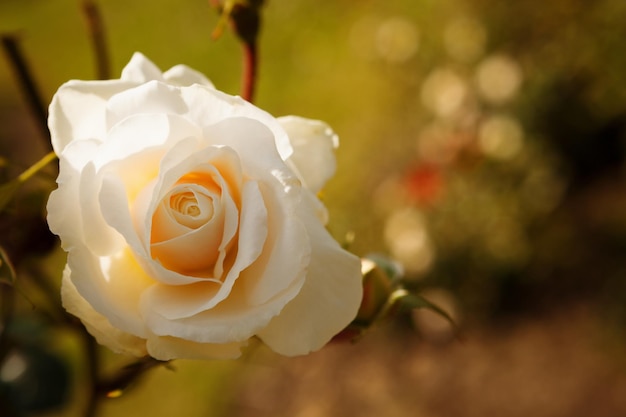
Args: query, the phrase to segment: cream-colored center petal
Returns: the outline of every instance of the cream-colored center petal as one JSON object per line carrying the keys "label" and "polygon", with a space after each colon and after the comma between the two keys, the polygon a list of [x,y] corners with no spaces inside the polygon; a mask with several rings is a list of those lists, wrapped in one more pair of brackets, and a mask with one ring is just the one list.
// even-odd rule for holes
{"label": "cream-colored center petal", "polygon": [[196,229],[201,226],[212,218],[214,213],[214,204],[213,197],[199,192],[188,186],[179,186],[169,194],[169,198],[164,202],[169,210],[172,217],[180,224],[192,229]]}
{"label": "cream-colored center petal", "polygon": [[221,189],[210,190],[203,186],[196,184],[178,184],[163,198],[157,207],[152,218],[151,244],[163,242],[182,236],[201,228],[208,223],[211,223],[220,211]]}
{"label": "cream-colored center petal", "polygon": [[[184,177],[166,194],[158,205],[152,218],[152,226],[150,243],[152,258],[157,260],[167,269],[187,275],[214,278],[215,274],[214,267],[218,259],[220,248],[224,239],[224,224],[225,218],[224,193],[228,191],[217,185],[211,176],[189,174]],[[189,183],[190,179],[197,183]]]}

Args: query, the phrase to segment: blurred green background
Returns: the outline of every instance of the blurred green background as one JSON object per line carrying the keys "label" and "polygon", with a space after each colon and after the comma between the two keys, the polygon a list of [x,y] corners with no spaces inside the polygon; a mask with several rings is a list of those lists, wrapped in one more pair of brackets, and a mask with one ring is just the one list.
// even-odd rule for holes
{"label": "blurred green background", "polygon": [[[626,416],[626,363],[624,359],[626,312],[626,175],[624,163],[626,131],[626,3],[622,0],[566,0],[510,2],[491,0],[334,0],[273,0],[264,10],[256,104],[275,115],[294,114],[327,121],[340,136],[337,174],[322,196],[331,213],[330,230],[356,254],[386,253],[404,265],[409,285],[448,309],[464,329],[462,342],[451,337],[449,327],[423,311],[370,332],[355,346],[332,346],[306,358],[280,359],[261,349],[238,363],[175,362],[176,372],[156,369],[133,391],[104,405],[103,416],[149,414],[153,416],[485,416]],[[100,0],[115,77],[135,51],[141,51],[164,70],[182,62],[206,74],[219,89],[235,95],[239,90],[241,47],[230,32],[214,42],[210,37],[218,19],[206,0],[121,1]],[[78,0],[0,0],[0,34],[16,34],[46,102],[67,79],[94,79],[94,60]],[[0,147],[3,175],[9,179],[47,152],[6,58],[0,61]],[[80,367],[77,342],[64,334],[40,327],[33,343],[43,345],[70,364],[74,377],[69,405],[40,415],[73,416],[80,410]],[[20,205],[2,225],[1,245],[19,253],[23,238],[14,221],[41,223],[42,194],[33,193],[36,203]],[[56,251],[42,262],[26,258],[18,266],[27,273],[34,263],[58,278],[63,256]],[[111,370],[126,360],[109,354]],[[41,180],[40,189],[51,190],[50,178]],[[25,302],[25,316],[37,313]]]}

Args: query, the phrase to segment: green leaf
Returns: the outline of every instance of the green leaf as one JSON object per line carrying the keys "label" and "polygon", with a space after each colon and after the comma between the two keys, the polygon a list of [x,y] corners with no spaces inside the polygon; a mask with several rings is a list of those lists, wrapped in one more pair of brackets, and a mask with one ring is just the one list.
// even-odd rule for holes
{"label": "green leaf", "polygon": [[382,270],[383,270],[392,282],[398,282],[402,277],[404,273],[400,264],[396,262],[392,259],[384,255],[380,254],[373,253],[368,255],[364,257],[372,261]]}
{"label": "green leaf", "polygon": [[3,248],[0,247],[0,284],[4,284],[6,285],[13,286],[16,280],[16,275],[15,270],[6,253]]}
{"label": "green leaf", "polygon": [[424,308],[428,309],[436,313],[447,320],[452,325],[455,330],[457,330],[456,324],[450,315],[444,310],[442,308],[423,297],[416,294],[412,294],[407,292],[404,296],[398,299],[398,303],[401,308],[407,310],[419,309]]}
{"label": "green leaf", "polygon": [[22,183],[19,179],[14,179],[7,183],[0,185],[0,212],[2,212],[5,208],[8,205],[15,195]]}

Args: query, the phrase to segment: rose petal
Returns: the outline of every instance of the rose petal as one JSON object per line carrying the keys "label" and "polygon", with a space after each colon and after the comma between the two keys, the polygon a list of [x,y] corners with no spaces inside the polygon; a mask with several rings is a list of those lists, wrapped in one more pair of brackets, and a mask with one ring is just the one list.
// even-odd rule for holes
{"label": "rose petal", "polygon": [[84,233],[84,243],[93,253],[100,256],[104,256],[121,250],[125,245],[124,237],[117,231],[107,223],[101,212],[98,196],[100,191],[101,177],[97,175],[93,162],[86,165],[81,174],[78,192],[78,204],[81,209],[82,223],[82,229]]}
{"label": "rose petal", "polygon": [[81,81],[73,80],[62,85],[54,96],[49,108],[48,126],[50,130],[53,149],[57,155],[61,155],[64,149],[70,142],[88,139],[102,139],[107,131],[105,113],[105,109],[108,99],[114,95],[126,90],[134,85],[126,81],[115,80],[99,81]]}
{"label": "rose petal", "polygon": [[[206,310],[210,310],[227,298],[243,270],[247,268],[256,260],[263,249],[267,233],[267,212],[258,185],[254,182],[249,182],[244,185],[242,200],[242,212],[236,256],[234,262],[226,274],[219,289],[213,293],[214,288],[196,284],[194,288],[174,288],[163,285],[157,285],[150,288],[144,296],[143,303],[161,317],[173,320],[192,316]],[[280,271],[288,274],[289,270]]]}
{"label": "rose petal", "polygon": [[122,353],[137,356],[143,356],[147,354],[145,339],[133,335],[122,331],[112,326],[108,320],[102,315],[95,311],[91,305],[79,294],[69,277],[71,273],[67,266],[62,276],[61,295],[63,306],[70,314],[79,317],[91,335],[93,335],[99,343],[108,347],[116,353]]}
{"label": "rose petal", "polygon": [[[133,166],[134,172],[119,177],[133,182],[126,185],[127,196],[131,197],[137,190],[150,181],[156,167],[150,168],[149,164],[155,164],[154,155],[149,149],[161,146],[172,146],[179,141],[189,137],[199,136],[199,131],[192,125],[180,117],[157,114],[141,114],[126,118],[112,128],[105,142],[100,146],[93,164],[88,164],[83,171],[81,178],[80,198],[81,206],[83,210],[84,228],[88,246],[98,254],[102,255],[119,250],[124,241],[106,224],[103,215],[100,211],[98,195],[99,191],[100,177],[111,171],[115,172],[116,165],[109,169],[107,164],[112,161],[128,159],[131,155],[137,155],[132,161],[138,164]],[[106,206],[116,211],[121,208],[114,204]],[[147,155],[148,159],[147,164],[141,151],[148,151]],[[105,174],[96,175],[96,169],[102,170]],[[136,171],[143,166],[144,170]]]}
{"label": "rose petal", "polygon": [[99,170],[108,163],[112,161],[124,160],[132,155],[140,154],[153,148],[162,147],[164,150],[170,148],[183,139],[192,138],[198,138],[201,134],[201,130],[196,126],[180,116],[154,113],[142,113],[128,116],[111,127],[104,142],[96,155],[92,155],[95,164]]}
{"label": "rose petal", "polygon": [[[198,150],[199,142],[184,141],[179,143],[166,154],[161,162],[160,174],[154,189],[149,205],[138,213],[137,217],[144,220],[144,224],[139,229],[146,249],[151,241],[150,231],[152,224],[152,217],[159,203],[173,186],[187,174],[195,170],[209,174],[213,171],[218,171],[221,175],[214,180],[222,181],[219,185],[223,192],[220,202],[224,207],[224,230],[214,271],[214,277],[221,278],[223,271],[223,265],[226,255],[226,251],[235,235],[239,224],[239,211],[238,206],[241,200],[240,190],[242,179],[241,167],[237,155],[229,148],[212,146]],[[164,283],[177,285],[178,283],[159,274],[159,279]],[[173,274],[168,274],[173,278]]]}
{"label": "rose petal", "polygon": [[58,188],[50,194],[47,205],[47,219],[50,230],[61,237],[61,243],[63,250],[69,251],[72,247],[84,243],[84,233],[82,227],[82,214],[78,204],[67,204],[68,201],[76,201],[79,192],[80,172],[99,146],[99,142],[94,140],[71,142],[63,151],[59,159],[59,177],[57,178]]}
{"label": "rose petal", "polygon": [[338,147],[338,137],[326,123],[316,120],[312,120],[294,116],[286,116],[277,119],[288,135],[293,149],[293,154],[289,157],[288,161],[306,187],[314,193],[319,192],[336,171],[336,163],[334,149]]}
{"label": "rose petal", "polygon": [[135,52],[128,63],[122,71],[121,78],[123,80],[139,84],[145,83],[152,80],[162,81],[163,77],[159,68],[151,61],[142,54],[138,52]]}
{"label": "rose petal", "polygon": [[286,192],[294,191],[300,186],[300,182],[290,169],[286,166],[275,144],[274,132],[266,125],[257,120],[243,117],[231,117],[204,129],[204,135],[211,140],[219,139],[219,143],[233,149],[239,158],[245,174],[250,177],[261,180],[266,180],[272,183],[277,183]]}
{"label": "rose petal", "polygon": [[[194,85],[187,87],[181,88],[180,92],[188,110],[185,115],[200,126],[208,128],[212,125],[231,119],[241,119],[245,118],[256,121],[270,130],[278,152],[283,160],[287,159],[293,151],[287,135],[283,129],[273,116],[239,97],[231,96],[214,89],[199,85]],[[206,136],[216,144],[222,144],[220,136]],[[253,144],[255,140],[249,140],[248,144]]]}
{"label": "rose petal", "polygon": [[146,272],[153,278],[166,283],[174,285],[181,285],[203,281],[205,278],[186,276],[166,269],[161,265],[152,259],[149,252],[149,248],[145,246],[138,235],[132,220],[129,210],[119,209],[129,206],[126,194],[121,181],[115,177],[104,177],[101,190],[99,194],[99,199],[103,214],[106,221],[109,225],[117,230],[124,238],[136,257],[137,261]]}
{"label": "rose petal", "polygon": [[137,263],[130,251],[126,250],[108,257],[96,257],[83,247],[76,247],[68,254],[68,265],[71,272],[70,277],[79,294],[89,302],[95,311],[104,316],[115,327],[123,331],[145,338],[146,330],[139,312],[139,300],[142,293],[154,282]]}
{"label": "rose petal", "polygon": [[300,207],[299,213],[306,225],[311,241],[312,249],[311,260],[304,285],[298,294],[258,335],[271,349],[278,353],[289,356],[306,354],[322,347],[336,334],[346,327],[355,317],[362,298],[362,280],[360,272],[360,262],[357,257],[342,249],[319,222],[310,207],[303,203]]}
{"label": "rose petal", "polygon": [[[159,315],[154,309],[153,299],[147,298],[142,299],[142,310],[147,325],[151,331],[158,335],[176,337],[201,343],[223,343],[242,342],[247,340],[267,325],[272,318],[279,313],[285,304],[295,296],[299,289],[297,286],[287,289],[265,304],[260,306],[251,306],[247,304],[244,295],[235,291],[229,297],[227,302],[223,302],[211,309],[186,318],[171,320]],[[198,288],[190,292],[190,296],[197,292]],[[198,287],[204,284],[193,284]],[[184,288],[178,286],[176,290]]]}
{"label": "rose petal", "polygon": [[177,65],[162,74],[165,81],[171,84],[179,86],[189,86],[195,84],[204,85],[213,88],[215,88],[213,84],[201,73],[185,65]]}
{"label": "rose petal", "polygon": [[106,108],[106,125],[109,130],[116,124],[128,117],[143,114],[183,115],[188,111],[187,106],[180,96],[178,87],[171,86],[158,81],[150,81],[134,88],[130,88],[113,96],[108,100]]}
{"label": "rose petal", "polygon": [[[223,205],[221,203],[221,192],[210,191],[200,185],[192,184],[179,185],[166,196],[157,207],[152,219],[151,238],[152,245],[168,241],[177,238],[201,228],[208,223],[214,223],[218,218],[221,225],[223,223],[224,213]],[[179,212],[170,207],[171,199],[179,197],[178,200],[185,198],[180,196],[189,194],[195,203],[198,213],[194,215],[187,214]]]}
{"label": "rose petal", "polygon": [[307,265],[309,253],[309,242],[305,231],[294,213],[300,197],[301,188],[299,181],[283,162],[273,145],[272,132],[257,121],[244,118],[234,118],[223,121],[206,130],[206,135],[220,137],[222,142],[236,151],[239,156],[246,175],[259,180],[264,200],[268,210],[268,241],[261,257],[244,274],[252,278],[243,280],[250,305],[262,304],[290,286],[302,284],[300,270]]}
{"label": "rose petal", "polygon": [[[153,217],[152,236],[151,252],[153,258],[169,269],[195,276],[197,271],[207,270],[213,266],[217,260],[223,235],[225,213],[221,204],[215,204],[218,208],[217,213],[212,213],[210,220],[205,222],[202,226],[192,229],[185,227],[184,233],[164,239],[156,238],[154,233],[158,231],[162,233],[162,229],[166,228],[171,231],[177,225],[182,228],[179,222],[166,214],[168,210],[161,204]],[[210,275],[213,276],[213,270]]]}

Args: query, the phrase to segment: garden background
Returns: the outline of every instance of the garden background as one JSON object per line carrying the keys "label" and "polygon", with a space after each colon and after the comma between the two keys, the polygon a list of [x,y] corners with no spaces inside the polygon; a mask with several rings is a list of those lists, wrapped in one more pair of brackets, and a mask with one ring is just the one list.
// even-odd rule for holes
{"label": "garden background", "polygon": [[[273,0],[264,7],[260,46],[259,78],[255,104],[277,116],[293,114],[327,121],[339,135],[338,171],[321,197],[330,210],[330,231],[357,254],[384,253],[402,263],[413,287],[451,313],[462,330],[455,336],[446,321],[424,310],[371,329],[357,344],[334,344],[305,358],[280,358],[259,347],[237,362],[174,362],[171,367],[154,369],[120,397],[106,402],[101,415],[202,416],[550,416],[613,416],[626,414],[626,169],[626,3],[621,0],[565,0],[513,2],[490,0],[292,0]],[[206,0],[121,1],[100,0],[114,78],[135,51],[141,51],[164,70],[181,62],[206,74],[220,90],[233,94],[240,90],[241,45],[228,30],[217,41],[210,38],[219,18]],[[24,384],[35,391],[48,383],[71,390],[59,409],[40,408],[36,416],[76,416],[81,406],[81,366],[78,343],[69,332],[48,327],[35,306],[44,300],[33,270],[46,271],[50,291],[57,289],[64,256],[48,235],[40,202],[54,186],[52,173],[38,177],[22,193],[21,205],[11,207],[0,219],[0,245],[17,255],[38,236],[42,256],[20,259],[21,292],[18,334],[44,358],[51,354],[62,366]],[[95,78],[93,52],[79,0],[0,0],[0,34],[17,38],[42,96],[48,103],[58,86],[69,79]],[[5,54],[0,62],[0,173],[4,181],[14,177],[49,151]],[[105,353],[111,370],[128,359]]]}

